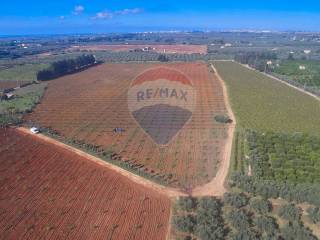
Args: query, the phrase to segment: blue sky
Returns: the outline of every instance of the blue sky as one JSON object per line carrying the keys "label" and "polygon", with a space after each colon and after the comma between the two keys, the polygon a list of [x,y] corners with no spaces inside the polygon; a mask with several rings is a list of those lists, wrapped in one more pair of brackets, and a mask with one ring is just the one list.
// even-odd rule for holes
{"label": "blue sky", "polygon": [[25,34],[78,33],[131,32],[140,31],[183,30],[214,30],[249,29],[291,30],[320,31],[320,2],[312,0],[292,1],[269,0],[263,1],[237,1],[231,0],[227,1],[203,0],[192,1],[172,0],[153,1],[137,0],[51,0],[44,1],[36,0],[2,0],[0,11],[0,35]]}

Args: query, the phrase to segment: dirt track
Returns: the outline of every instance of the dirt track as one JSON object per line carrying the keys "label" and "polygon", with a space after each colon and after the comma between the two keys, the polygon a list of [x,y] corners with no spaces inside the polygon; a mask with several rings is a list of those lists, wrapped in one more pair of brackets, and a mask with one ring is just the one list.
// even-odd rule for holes
{"label": "dirt track", "polygon": [[210,65],[221,84],[223,89],[223,93],[227,110],[229,115],[233,121],[233,123],[229,125],[228,134],[228,138],[225,145],[224,155],[222,160],[220,164],[220,167],[216,176],[212,181],[202,186],[197,187],[193,190],[192,195],[195,196],[222,196],[227,190],[225,186],[225,182],[228,175],[230,165],[230,161],[232,149],[233,138],[236,124],[236,120],[231,108],[229,101],[228,94],[226,86],[224,82],[213,65],[213,64]]}

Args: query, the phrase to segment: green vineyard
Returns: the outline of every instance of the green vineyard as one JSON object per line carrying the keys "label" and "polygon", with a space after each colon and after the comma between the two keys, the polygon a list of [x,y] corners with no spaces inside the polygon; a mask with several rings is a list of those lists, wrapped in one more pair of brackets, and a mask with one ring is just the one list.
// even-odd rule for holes
{"label": "green vineyard", "polygon": [[238,127],[248,129],[253,129],[265,131],[286,132],[301,132],[320,135],[320,102],[305,94],[287,86],[264,75],[246,68],[234,62],[216,61],[214,64],[220,75],[226,83],[228,88],[232,108],[236,116]]}

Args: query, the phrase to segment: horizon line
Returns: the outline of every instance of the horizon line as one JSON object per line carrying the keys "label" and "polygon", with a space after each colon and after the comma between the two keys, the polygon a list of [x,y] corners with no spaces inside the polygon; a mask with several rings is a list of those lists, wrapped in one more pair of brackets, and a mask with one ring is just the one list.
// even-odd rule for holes
{"label": "horizon line", "polygon": [[316,34],[320,34],[320,30],[315,31],[309,30],[277,30],[263,29],[265,30],[257,29],[236,29],[214,30],[205,30],[195,29],[193,30],[165,30],[143,31],[123,31],[113,32],[97,33],[93,32],[83,33],[49,33],[43,34],[39,33],[19,34],[0,34],[0,38],[9,37],[17,37],[40,36],[55,36],[82,35],[99,35],[122,34],[141,34],[150,33],[148,34],[157,33],[225,33],[223,32],[232,33],[294,33],[298,34],[301,33],[312,34],[312,33]]}

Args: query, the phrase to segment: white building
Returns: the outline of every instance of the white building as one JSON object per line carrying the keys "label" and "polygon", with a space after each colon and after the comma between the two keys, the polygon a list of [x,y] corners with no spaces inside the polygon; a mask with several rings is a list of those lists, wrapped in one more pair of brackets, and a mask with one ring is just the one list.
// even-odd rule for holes
{"label": "white building", "polygon": [[299,68],[299,70],[306,70],[306,67],[304,65],[300,65]]}

